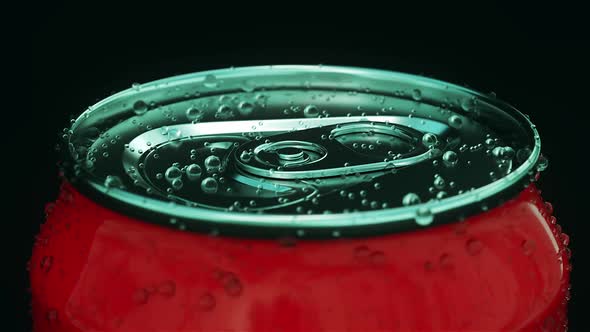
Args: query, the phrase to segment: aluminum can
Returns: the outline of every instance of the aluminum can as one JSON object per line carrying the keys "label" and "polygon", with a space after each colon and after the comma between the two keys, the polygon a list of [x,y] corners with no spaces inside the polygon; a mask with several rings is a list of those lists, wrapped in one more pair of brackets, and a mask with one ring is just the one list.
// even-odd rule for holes
{"label": "aluminum can", "polygon": [[34,331],[555,331],[566,331],[570,265],[569,239],[556,222],[551,204],[544,201],[535,182],[549,163],[541,153],[540,136],[528,117],[498,98],[438,80],[394,72],[360,68],[321,66],[269,66],[225,69],[184,75],[132,86],[89,107],[62,133],[61,190],[57,200],[47,205],[47,217],[37,237],[30,263]]}

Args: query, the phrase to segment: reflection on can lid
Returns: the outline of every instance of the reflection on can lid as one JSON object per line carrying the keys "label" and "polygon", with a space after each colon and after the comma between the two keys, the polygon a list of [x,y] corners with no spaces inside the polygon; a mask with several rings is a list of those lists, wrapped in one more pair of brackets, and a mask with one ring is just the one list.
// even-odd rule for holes
{"label": "reflection on can lid", "polygon": [[297,236],[349,236],[417,228],[459,219],[491,207],[513,196],[531,181],[540,153],[540,140],[535,128],[523,114],[497,99],[454,85],[418,76],[367,69],[320,66],[271,66],[228,69],[178,76],[133,87],[101,101],[82,114],[67,132],[68,155],[64,162],[65,174],[82,190],[107,205],[151,222],[168,223],[175,220],[171,226],[216,233],[265,235],[292,233]]}

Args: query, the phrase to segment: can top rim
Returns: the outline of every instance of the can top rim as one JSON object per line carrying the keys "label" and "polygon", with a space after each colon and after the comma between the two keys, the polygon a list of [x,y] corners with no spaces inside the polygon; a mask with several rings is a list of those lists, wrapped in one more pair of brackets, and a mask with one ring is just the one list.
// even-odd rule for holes
{"label": "can top rim", "polygon": [[[377,210],[347,213],[298,215],[294,214],[260,214],[228,212],[175,204],[122,189],[105,187],[104,180],[87,177],[72,182],[99,197],[126,207],[126,211],[133,210],[141,211],[142,215],[159,216],[169,220],[180,220],[187,225],[192,222],[204,221],[212,223],[212,229],[225,225],[244,227],[270,227],[282,229],[328,229],[339,234],[342,229],[388,224],[415,219],[426,211],[434,216],[446,215],[463,207],[477,205],[490,199],[498,200],[498,196],[505,192],[513,196],[515,191],[523,190],[522,181],[534,171],[541,153],[541,141],[536,128],[527,116],[508,104],[494,97],[460,86],[435,79],[402,73],[382,70],[352,67],[295,65],[274,65],[233,68],[213,70],[175,76],[141,84],[140,89],[143,94],[164,89],[168,90],[196,82],[202,82],[212,77],[221,80],[247,79],[253,77],[263,77],[270,79],[275,75],[333,75],[337,80],[341,77],[359,77],[379,80],[400,82],[425,88],[442,89],[477,99],[500,109],[508,114],[523,126],[534,143],[527,159],[509,174],[493,182],[458,195],[414,205]],[[105,109],[138,93],[138,87],[132,87],[108,97],[91,106],[75,120],[70,129],[72,136],[80,129],[85,127],[88,119],[112,115],[103,115]],[[222,91],[224,87],[216,87],[210,90]],[[500,197],[503,202],[508,197]]]}

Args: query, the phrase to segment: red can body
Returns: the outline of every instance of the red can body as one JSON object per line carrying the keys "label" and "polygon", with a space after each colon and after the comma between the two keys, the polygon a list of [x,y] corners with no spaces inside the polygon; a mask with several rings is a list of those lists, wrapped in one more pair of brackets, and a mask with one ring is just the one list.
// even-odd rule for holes
{"label": "red can body", "polygon": [[550,203],[545,203],[534,184],[503,205],[462,221],[415,231],[362,238],[346,238],[326,240],[266,240],[217,236],[180,231],[135,219],[101,206],[81,194],[65,181],[57,201],[47,206],[47,221],[42,227],[33,251],[30,268],[34,329],[38,332],[61,331],[462,331],[563,331],[567,329],[566,306],[569,295],[569,240],[555,221]]}

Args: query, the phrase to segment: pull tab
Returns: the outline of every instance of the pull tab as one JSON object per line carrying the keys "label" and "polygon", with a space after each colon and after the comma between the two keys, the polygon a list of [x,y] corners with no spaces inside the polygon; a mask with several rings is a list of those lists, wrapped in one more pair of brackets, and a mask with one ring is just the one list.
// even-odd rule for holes
{"label": "pull tab", "polygon": [[[422,132],[403,125],[364,121],[332,125],[276,135],[267,137],[267,142],[262,144],[256,141],[252,141],[241,146],[234,153],[234,162],[244,172],[263,177],[288,180],[332,177],[354,173],[364,173],[399,167],[407,167],[430,159],[435,156],[431,151],[435,147],[422,145]],[[245,159],[237,156],[253,153],[254,158]]]}

